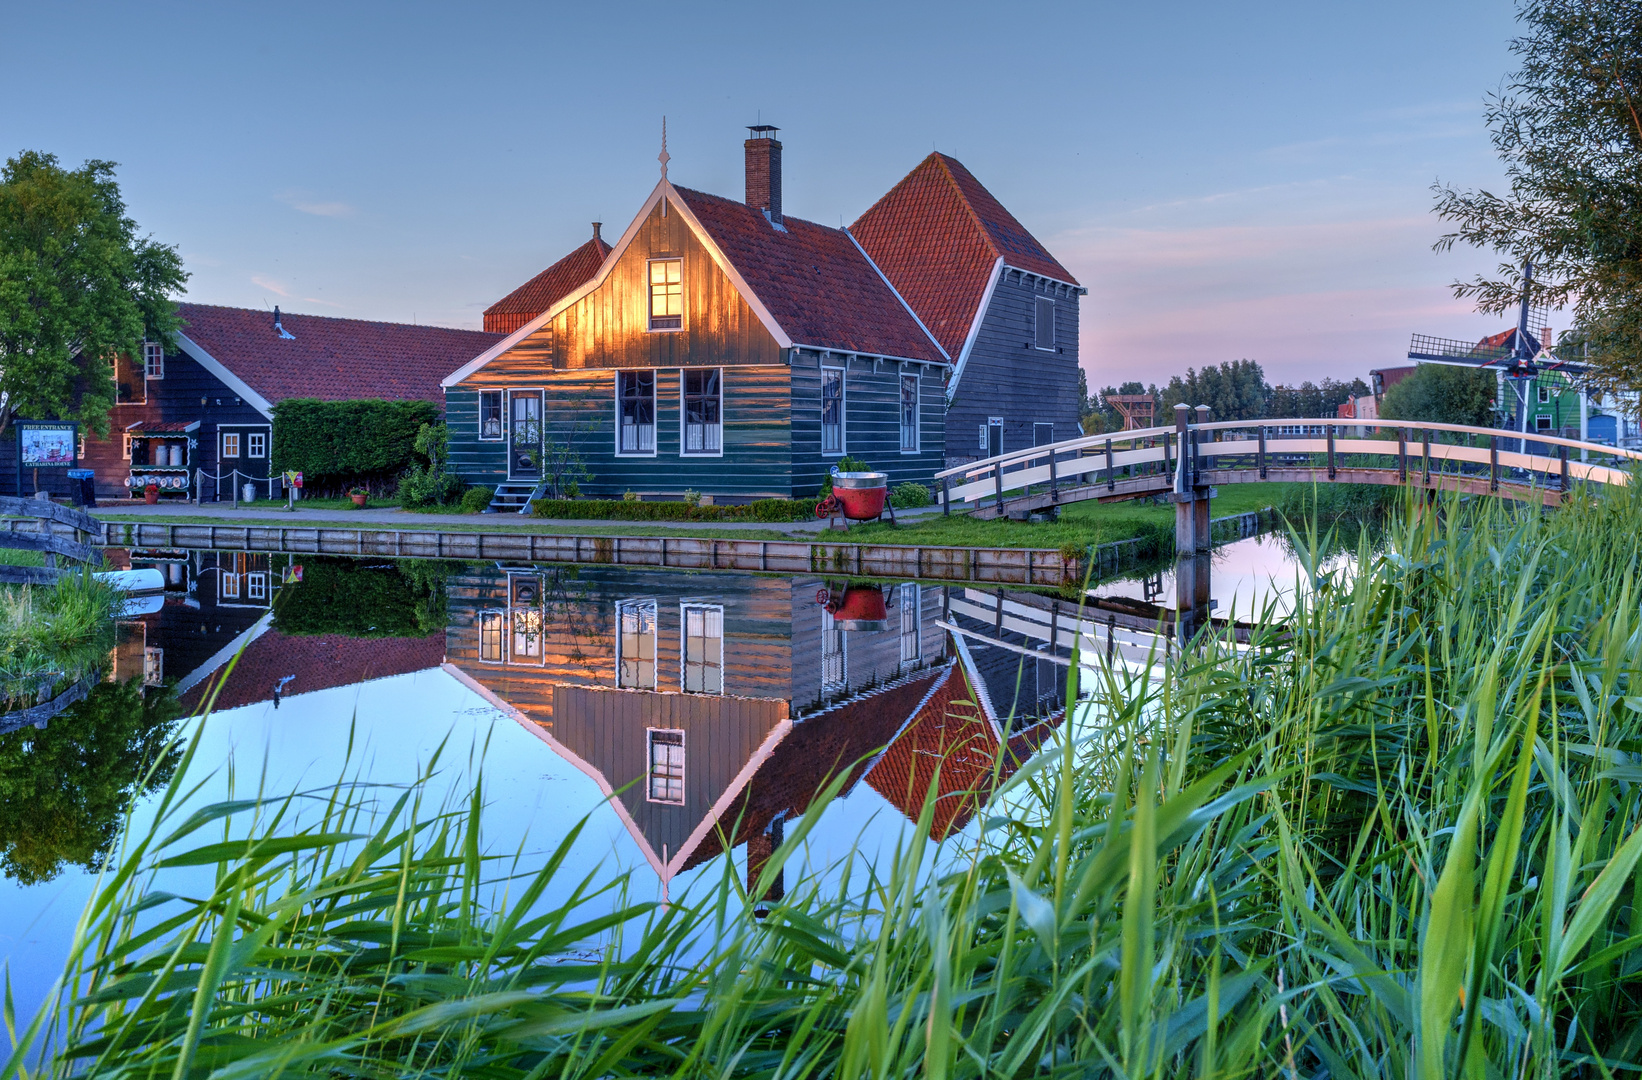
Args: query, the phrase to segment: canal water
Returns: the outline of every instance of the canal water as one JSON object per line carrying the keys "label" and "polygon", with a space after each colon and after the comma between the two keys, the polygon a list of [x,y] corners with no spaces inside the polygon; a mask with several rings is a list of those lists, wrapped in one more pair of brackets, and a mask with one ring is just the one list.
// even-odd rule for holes
{"label": "canal water", "polygon": [[[846,859],[870,861],[908,841],[940,760],[933,841],[971,829],[1001,752],[1009,776],[1061,727],[1071,643],[1111,648],[1112,628],[1060,595],[989,588],[609,567],[348,559],[224,552],[137,550],[109,552],[115,565],[157,566],[168,578],[165,593],[134,604],[120,619],[107,682],[45,726],[0,734],[0,947],[20,1015],[31,1015],[56,980],[103,853],[118,841],[124,807],[134,798],[133,829],[152,821],[159,783],[138,791],[144,769],[170,740],[201,736],[186,782],[191,807],[230,797],[326,790],[340,780],[368,785],[369,797],[386,806],[425,773],[424,804],[463,805],[477,778],[483,779],[485,846],[528,873],[584,818],[562,880],[630,872],[632,899],[684,899],[698,880],[732,871],[745,881],[831,778],[847,772],[842,796],[827,806],[785,878],[835,874]],[[1258,536],[1221,547],[1208,569],[1216,612],[1243,611],[1310,586],[1279,539]],[[1165,574],[1104,583],[1092,595],[1170,604],[1174,585]],[[1117,635],[1131,661],[1157,650],[1132,616]],[[161,886],[185,894],[188,882],[173,870]],[[206,720],[191,718],[212,691],[216,708]]]}

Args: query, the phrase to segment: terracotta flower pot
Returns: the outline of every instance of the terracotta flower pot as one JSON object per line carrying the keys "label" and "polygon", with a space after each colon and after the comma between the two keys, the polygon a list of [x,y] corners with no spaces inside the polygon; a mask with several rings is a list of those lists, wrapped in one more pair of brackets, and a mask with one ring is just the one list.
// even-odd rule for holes
{"label": "terracotta flower pot", "polygon": [[144,490],[144,495],[145,503],[151,505],[157,504],[159,500],[159,488],[155,485],[148,485]]}
{"label": "terracotta flower pot", "polygon": [[350,493],[350,497],[357,508],[364,508],[367,504],[368,494],[354,494]]}

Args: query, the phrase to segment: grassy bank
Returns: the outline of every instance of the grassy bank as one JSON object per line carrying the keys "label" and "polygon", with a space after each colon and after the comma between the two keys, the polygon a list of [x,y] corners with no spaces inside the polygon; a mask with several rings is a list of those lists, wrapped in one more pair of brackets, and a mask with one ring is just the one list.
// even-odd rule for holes
{"label": "grassy bank", "polygon": [[[71,1047],[50,1075],[569,1077],[1154,1076],[1389,1077],[1621,1075],[1642,1057],[1642,770],[1641,672],[1642,497],[1633,487],[1545,516],[1488,499],[1400,517],[1350,581],[1325,582],[1292,621],[1239,651],[1212,639],[1156,677],[1100,671],[1081,727],[1012,778],[971,832],[949,841],[933,874],[921,839],[838,884],[798,881],[763,923],[754,919],[733,868],[670,908],[632,900],[621,877],[563,882],[559,868],[578,831],[532,866],[487,856],[479,834],[482,788],[468,807],[427,813],[409,791],[375,812],[359,790],[181,812],[182,768],[147,833],[134,837],[85,917],[62,999],[24,1038],[63,1037]],[[172,896],[170,874],[210,866],[213,883]],[[817,813],[789,825],[778,861],[801,847]],[[510,878],[508,903],[491,909],[480,899]]]}
{"label": "grassy bank", "polygon": [[120,602],[117,592],[87,574],[66,574],[53,585],[0,586],[0,694],[5,710],[33,704],[45,688],[47,696],[98,669],[105,662],[115,636],[111,615]]}
{"label": "grassy bank", "polygon": [[[1062,548],[1087,546],[1144,537],[1153,537],[1164,551],[1173,542],[1173,506],[1143,502],[1111,503],[1085,502],[1064,506],[1059,522],[979,521],[964,515],[931,515],[904,519],[905,524],[873,523],[822,534],[828,543],[861,543],[941,546]],[[763,528],[727,528],[697,521],[647,524],[619,521],[600,521],[568,525],[512,515],[454,515],[426,518],[408,516],[390,523],[348,521],[343,513],[329,512],[326,518],[304,516],[302,503],[295,514],[265,521],[268,526],[310,527],[324,520],[340,522],[344,527],[422,529],[445,531],[517,532],[562,535],[601,535],[691,537],[777,540],[816,537],[815,531],[787,530],[776,524]],[[1213,504],[1213,514],[1222,517],[1292,503],[1311,485],[1262,483],[1222,486]],[[134,514],[129,517],[110,515],[109,520],[165,523],[244,526],[248,519],[211,515],[199,516]]]}

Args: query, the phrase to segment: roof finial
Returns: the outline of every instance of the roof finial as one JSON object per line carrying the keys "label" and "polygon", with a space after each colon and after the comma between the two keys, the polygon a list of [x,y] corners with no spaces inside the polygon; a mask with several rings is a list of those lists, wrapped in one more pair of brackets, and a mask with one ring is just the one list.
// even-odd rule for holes
{"label": "roof finial", "polygon": [[658,158],[661,170],[661,177],[665,180],[668,174],[668,162],[671,160],[666,147],[666,116],[662,117],[662,148]]}

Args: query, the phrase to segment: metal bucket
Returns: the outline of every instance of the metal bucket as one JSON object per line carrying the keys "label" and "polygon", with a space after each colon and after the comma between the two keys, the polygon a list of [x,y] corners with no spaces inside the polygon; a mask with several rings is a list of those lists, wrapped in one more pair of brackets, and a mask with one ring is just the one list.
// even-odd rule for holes
{"label": "metal bucket", "polygon": [[846,517],[853,520],[872,520],[878,518],[883,512],[888,495],[887,474],[879,472],[841,472],[832,475],[833,494],[842,506]]}

